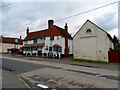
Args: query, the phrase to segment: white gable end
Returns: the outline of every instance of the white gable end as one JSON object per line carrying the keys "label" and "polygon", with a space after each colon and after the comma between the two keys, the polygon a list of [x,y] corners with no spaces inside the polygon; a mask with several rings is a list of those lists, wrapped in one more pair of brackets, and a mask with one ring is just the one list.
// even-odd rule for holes
{"label": "white gable end", "polygon": [[108,37],[106,32],[102,30],[97,26],[88,20],[87,21],[80,29],[76,34],[73,39],[74,53],[74,58],[86,59],[97,60],[108,61],[108,52],[109,48],[113,48],[113,44],[111,44],[110,39]]}

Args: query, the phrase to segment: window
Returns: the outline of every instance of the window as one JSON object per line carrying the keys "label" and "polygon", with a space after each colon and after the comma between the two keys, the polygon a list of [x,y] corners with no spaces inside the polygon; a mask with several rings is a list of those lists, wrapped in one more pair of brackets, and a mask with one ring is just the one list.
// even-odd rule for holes
{"label": "window", "polygon": [[34,40],[28,40],[28,44],[33,44],[34,42]]}
{"label": "window", "polygon": [[49,47],[49,51],[52,51],[52,47]]}
{"label": "window", "polygon": [[58,52],[62,52],[62,48],[60,47],[58,47]]}
{"label": "window", "polygon": [[27,42],[29,41],[24,41],[24,43],[23,41],[24,45],[29,43]]}
{"label": "window", "polygon": [[42,39],[45,40],[45,37]]}
{"label": "window", "polygon": [[26,48],[24,48],[23,51],[28,51],[28,49]]}
{"label": "window", "polygon": [[63,48],[54,46],[53,49],[53,51],[61,52],[63,50],[61,49]]}
{"label": "window", "polygon": [[59,36],[57,36],[57,40],[59,40]]}
{"label": "window", "polygon": [[34,39],[34,43],[37,43],[37,39]]}
{"label": "window", "polygon": [[18,48],[18,44],[15,44],[15,48]]}
{"label": "window", "polygon": [[57,51],[57,47],[55,45],[53,48],[53,51]]}
{"label": "window", "polygon": [[15,42],[18,43],[18,39],[16,37]]}
{"label": "window", "polygon": [[51,35],[50,40],[54,40],[54,36],[52,36]]}
{"label": "window", "polygon": [[33,51],[37,51],[37,47],[33,47],[32,50]]}
{"label": "window", "polygon": [[88,28],[86,31],[86,33],[88,33],[92,32],[91,29]]}
{"label": "window", "polygon": [[40,43],[45,41],[45,37],[41,38],[39,38],[37,39],[37,43]]}

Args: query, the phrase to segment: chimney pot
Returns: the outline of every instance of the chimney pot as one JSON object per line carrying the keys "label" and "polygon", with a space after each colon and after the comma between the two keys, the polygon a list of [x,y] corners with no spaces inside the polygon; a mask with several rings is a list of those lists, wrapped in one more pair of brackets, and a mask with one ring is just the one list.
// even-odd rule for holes
{"label": "chimney pot", "polygon": [[48,29],[49,29],[53,26],[54,22],[54,20],[48,20]]}
{"label": "chimney pot", "polygon": [[68,32],[68,28],[67,23],[65,23],[65,27],[64,27],[66,31],[67,32]]}
{"label": "chimney pot", "polygon": [[27,27],[26,33],[28,36],[29,32],[29,27]]}
{"label": "chimney pot", "polygon": [[20,34],[20,39],[22,39],[21,35]]}

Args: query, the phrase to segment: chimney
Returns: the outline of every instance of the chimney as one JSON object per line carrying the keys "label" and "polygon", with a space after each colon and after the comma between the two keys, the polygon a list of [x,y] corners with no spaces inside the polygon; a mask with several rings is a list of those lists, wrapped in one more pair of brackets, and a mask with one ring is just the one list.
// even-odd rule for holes
{"label": "chimney", "polygon": [[68,41],[68,27],[66,22],[64,29],[65,27],[65,56],[68,56],[69,54]]}
{"label": "chimney", "polygon": [[20,34],[20,36],[20,41],[22,38]]}
{"label": "chimney", "polygon": [[53,20],[48,20],[48,29],[49,29],[53,26],[54,22]]}
{"label": "chimney", "polygon": [[64,27],[66,31],[67,32],[68,32],[68,28],[67,23],[65,23],[65,27]]}
{"label": "chimney", "polygon": [[29,27],[27,27],[26,31],[26,35],[30,34],[29,33]]}

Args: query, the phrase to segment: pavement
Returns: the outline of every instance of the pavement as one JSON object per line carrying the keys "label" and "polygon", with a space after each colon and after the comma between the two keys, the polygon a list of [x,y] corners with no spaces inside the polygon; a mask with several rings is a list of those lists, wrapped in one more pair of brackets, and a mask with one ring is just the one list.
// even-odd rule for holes
{"label": "pavement", "polygon": [[2,70],[2,88],[26,88],[27,90],[28,87],[26,83],[19,77],[15,74],[6,70]]}
{"label": "pavement", "polygon": [[[52,63],[44,61],[44,59],[43,58],[39,58],[40,61],[37,60],[37,61],[31,58],[32,59],[26,59],[20,58],[22,59],[18,58],[8,57],[4,57],[2,58],[10,59],[16,61],[18,61],[30,63],[41,65],[43,65],[47,67],[50,66],[48,67],[53,67],[57,69],[63,69],[68,71],[77,72],[89,74],[94,75],[104,75],[102,76],[106,75],[110,75],[113,76],[118,77],[118,68],[117,70],[113,70],[100,68],[89,67],[83,66],[76,66],[68,64],[58,63],[52,62]],[[19,68],[20,70],[20,67]]]}
{"label": "pavement", "polygon": [[3,64],[2,59],[3,61],[1,54],[0,57],[0,90],[4,90],[9,89],[13,90],[13,89],[17,90],[18,89],[26,90],[30,90],[29,87],[25,81],[19,76],[13,72],[12,71],[12,70],[5,68],[4,69],[2,68]]}
{"label": "pavement", "polygon": [[34,87],[38,85],[39,84],[45,85],[50,88],[118,88],[118,81],[116,80],[107,79],[96,76],[83,74],[81,73],[73,72],[60,69],[59,69],[44,68],[36,70],[21,74],[20,75],[28,81],[29,84],[30,82],[30,86],[33,86]]}
{"label": "pavement", "polygon": [[43,61],[47,62],[56,63],[64,64],[78,66],[89,67],[94,68],[98,68],[112,70],[117,70],[118,72],[118,68],[120,65],[120,63],[110,63],[100,64],[92,63],[82,62],[78,62],[72,61],[72,57],[62,58],[63,59],[49,58],[43,58],[34,56],[30,57],[31,56],[27,57],[29,56],[18,55],[4,54],[3,55],[3,56],[17,58],[26,59],[36,61]]}

